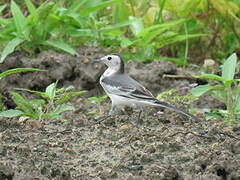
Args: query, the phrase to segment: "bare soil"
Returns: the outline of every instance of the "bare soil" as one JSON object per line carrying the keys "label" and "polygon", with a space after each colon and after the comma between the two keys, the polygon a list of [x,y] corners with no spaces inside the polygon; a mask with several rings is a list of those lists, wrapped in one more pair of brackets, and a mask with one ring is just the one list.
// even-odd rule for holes
{"label": "bare soil", "polygon": [[[136,110],[127,110],[98,124],[94,124],[110,109],[110,99],[105,100],[100,107],[104,113],[90,114],[89,112],[99,110],[96,105],[86,104],[86,98],[82,97],[73,101],[77,111],[64,114],[65,121],[58,119],[51,120],[45,119],[41,121],[43,128],[39,129],[26,123],[19,123],[17,119],[0,119],[0,180],[45,180],[49,179],[62,180],[114,179],[127,180],[209,180],[240,180],[240,126],[224,124],[221,119],[212,121],[207,121],[198,113],[199,121],[193,121],[167,110],[162,114],[157,114],[155,109],[148,108],[141,117],[143,124],[136,125],[131,123],[139,117]],[[94,48],[84,48],[79,51],[80,56],[76,57],[51,51],[43,52],[35,58],[29,58],[20,53],[16,53],[7,59],[0,67],[1,71],[18,67],[35,67],[49,70],[46,72],[23,73],[11,76],[1,80],[0,92],[10,98],[5,100],[8,107],[14,107],[9,95],[14,88],[21,87],[37,90],[43,90],[52,82],[59,79],[59,86],[74,85],[77,90],[89,90],[88,96],[103,94],[98,84],[98,80],[105,67],[99,64],[93,64],[92,60],[105,54],[103,50]],[[163,74],[177,75],[184,74],[188,71],[197,73],[198,70],[177,68],[174,64],[162,61],[155,61],[146,65],[135,61],[127,63],[127,71],[136,79],[149,88],[155,95],[162,91],[173,88],[184,89],[197,80],[162,78]],[[205,107],[222,107],[222,104],[208,97],[204,97],[190,107],[200,108]]]}

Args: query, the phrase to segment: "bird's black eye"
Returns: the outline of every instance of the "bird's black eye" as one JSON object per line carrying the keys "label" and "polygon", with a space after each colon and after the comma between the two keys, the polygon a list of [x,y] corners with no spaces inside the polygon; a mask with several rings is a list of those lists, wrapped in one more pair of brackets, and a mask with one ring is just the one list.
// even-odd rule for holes
{"label": "bird's black eye", "polygon": [[110,60],[113,58],[111,57],[106,58],[109,60]]}

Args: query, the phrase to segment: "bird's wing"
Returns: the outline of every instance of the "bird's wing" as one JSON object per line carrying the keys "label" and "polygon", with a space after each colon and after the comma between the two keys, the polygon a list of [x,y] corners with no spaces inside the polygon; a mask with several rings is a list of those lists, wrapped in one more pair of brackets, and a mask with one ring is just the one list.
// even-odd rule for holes
{"label": "bird's wing", "polygon": [[102,80],[102,85],[106,87],[103,88],[110,94],[113,94],[125,97],[136,99],[136,98],[141,99],[151,100],[155,100],[154,96],[152,95],[150,91],[149,91],[139,83],[127,75],[125,74],[121,75],[116,75],[108,77],[104,77]]}

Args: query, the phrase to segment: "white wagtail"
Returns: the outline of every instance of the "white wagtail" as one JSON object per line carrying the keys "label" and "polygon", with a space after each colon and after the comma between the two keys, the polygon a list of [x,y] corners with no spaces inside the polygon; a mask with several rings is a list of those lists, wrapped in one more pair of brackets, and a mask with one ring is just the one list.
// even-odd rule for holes
{"label": "white wagtail", "polygon": [[154,106],[167,108],[171,110],[175,111],[188,117],[193,119],[197,119],[196,117],[167,103],[158,100],[153,96],[151,92],[135,80],[131,78],[128,74],[125,73],[124,68],[124,63],[120,55],[116,54],[112,54],[105,56],[95,61],[99,61],[104,63],[108,66],[107,70],[103,74],[100,79],[100,83],[103,88],[112,101],[112,106],[109,112],[109,116],[112,116],[113,114],[118,108],[126,106],[137,107],[141,108],[145,106]]}

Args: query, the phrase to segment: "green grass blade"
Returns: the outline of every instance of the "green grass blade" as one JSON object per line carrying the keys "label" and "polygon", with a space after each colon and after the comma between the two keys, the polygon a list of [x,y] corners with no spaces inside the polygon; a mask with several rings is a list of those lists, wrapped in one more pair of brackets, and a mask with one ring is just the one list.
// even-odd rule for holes
{"label": "green grass blade", "polygon": [[111,31],[112,30],[121,28],[129,25],[133,23],[134,21],[135,20],[130,20],[128,21],[127,21],[119,23],[112,25],[110,25],[106,27],[102,28],[97,31],[101,32],[106,31]]}
{"label": "green grass blade", "polygon": [[19,110],[9,109],[11,110],[8,110],[0,112],[0,117],[4,117],[8,118],[17,117],[24,114],[25,113]]}
{"label": "green grass blade", "polygon": [[47,70],[43,70],[35,68],[18,68],[14,69],[8,70],[2,73],[0,73],[0,79],[6,76],[21,72],[37,71],[45,71]]}
{"label": "green grass blade", "polygon": [[25,3],[27,7],[29,12],[30,12],[31,15],[34,15],[36,13],[36,9],[34,5],[31,0],[25,0]]}
{"label": "green grass blade", "polygon": [[87,16],[88,15],[92,12],[100,9],[107,6],[117,2],[124,1],[122,0],[108,0],[110,1],[105,1],[98,4],[94,6],[89,7],[83,10],[81,13],[83,16]]}
{"label": "green grass blade", "polygon": [[223,81],[225,80],[221,77],[217,75],[213,74],[201,74],[203,75],[195,76],[196,78],[205,79],[211,79],[216,80]]}
{"label": "green grass blade", "polygon": [[28,23],[26,18],[21,11],[18,5],[13,1],[11,1],[11,13],[12,11],[14,21],[17,29],[17,33],[18,37],[21,37],[25,39],[28,39],[28,34],[27,30],[28,32],[27,25]]}
{"label": "green grass blade", "polygon": [[13,39],[9,42],[8,43],[4,49],[3,50],[3,51],[1,55],[0,63],[2,63],[7,56],[13,52],[15,48],[23,42],[23,40],[17,37]]}
{"label": "green grass blade", "polygon": [[43,43],[46,45],[51,46],[55,48],[59,49],[71,54],[72,55],[78,55],[78,54],[71,46],[67,44],[62,41],[56,40],[49,40]]}
{"label": "green grass blade", "polygon": [[43,92],[37,91],[32,90],[23,88],[14,88],[17,90],[23,91],[35,94],[42,96],[44,98],[48,98],[48,95],[47,94]]}
{"label": "green grass blade", "polygon": [[198,97],[209,91],[214,87],[210,85],[200,85],[196,87],[190,90],[190,91],[194,96]]}
{"label": "green grass blade", "polygon": [[69,13],[76,12],[80,7],[81,9],[81,5],[82,6],[89,0],[77,0],[77,1],[73,3],[67,11],[67,13]]}
{"label": "green grass blade", "polygon": [[156,30],[163,29],[164,29],[164,31],[173,27],[174,26],[181,24],[182,24],[187,21],[185,20],[187,19],[178,19],[180,20],[175,20],[168,22],[160,24],[153,25],[149,27],[145,28],[139,33],[136,35],[139,37],[143,36],[143,37],[147,35],[147,34],[152,32]]}
{"label": "green grass blade", "polygon": [[224,63],[222,67],[222,78],[226,80],[233,80],[234,78],[237,61],[237,57],[235,52],[234,54],[231,55]]}

